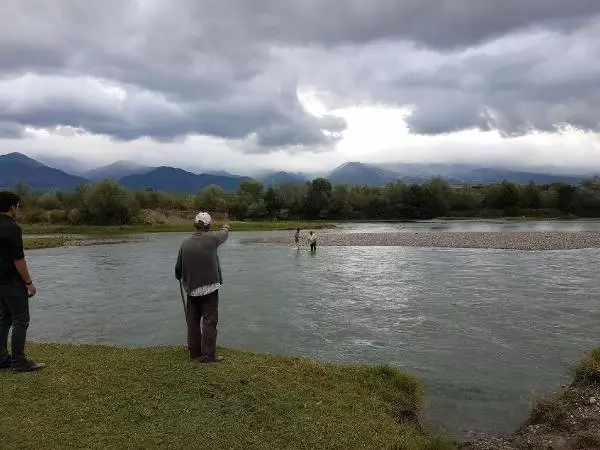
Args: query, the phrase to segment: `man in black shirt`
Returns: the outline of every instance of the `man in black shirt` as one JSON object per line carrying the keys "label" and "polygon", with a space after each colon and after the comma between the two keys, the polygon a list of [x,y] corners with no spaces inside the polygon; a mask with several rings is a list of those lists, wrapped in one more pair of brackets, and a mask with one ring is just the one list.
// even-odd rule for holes
{"label": "man in black shirt", "polygon": [[[20,205],[20,197],[12,192],[2,191],[0,195],[0,369],[11,368],[15,371],[31,371],[43,368],[45,364],[38,364],[26,358],[25,351],[26,336],[30,318],[29,313],[29,298],[36,294],[36,289],[30,277],[23,249],[22,231],[15,221]],[[8,337],[11,327],[12,331],[11,344],[12,356],[8,353]]]}

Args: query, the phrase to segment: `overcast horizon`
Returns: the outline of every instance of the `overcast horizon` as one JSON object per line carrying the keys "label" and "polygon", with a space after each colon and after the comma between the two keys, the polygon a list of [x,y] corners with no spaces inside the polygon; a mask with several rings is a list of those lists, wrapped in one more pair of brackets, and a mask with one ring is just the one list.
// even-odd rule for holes
{"label": "overcast horizon", "polygon": [[0,153],[20,152],[38,158],[77,158],[86,169],[120,160],[129,160],[150,166],[167,165],[186,169],[251,174],[263,169],[313,173],[327,171],[352,160],[367,163],[468,163],[561,173],[589,173],[600,170],[600,3],[596,0],[507,0],[499,1],[455,0],[443,4],[433,0],[297,0],[293,2],[270,0],[220,2],[216,0],[110,0],[81,3],[68,0],[3,0],[0,4]]}

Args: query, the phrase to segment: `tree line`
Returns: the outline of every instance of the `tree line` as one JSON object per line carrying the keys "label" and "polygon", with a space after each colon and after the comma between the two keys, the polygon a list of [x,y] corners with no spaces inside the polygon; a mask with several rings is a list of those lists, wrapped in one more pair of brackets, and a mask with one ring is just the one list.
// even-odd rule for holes
{"label": "tree line", "polygon": [[490,218],[508,216],[559,217],[600,217],[600,177],[583,180],[578,186],[561,183],[537,185],[532,182],[522,185],[506,181],[492,185],[450,185],[441,177],[435,177],[423,184],[392,183],[382,187],[332,185],[327,179],[318,178],[301,185],[263,186],[260,182],[250,181],[242,182],[237,192],[226,192],[218,186],[209,186],[194,195],[185,195],[151,190],[126,190],[116,182],[107,180],[91,185],[82,185],[73,191],[35,192],[24,185],[15,186],[15,190],[23,198],[25,221],[34,223],[39,222],[99,225],[116,225],[137,223],[140,219],[140,212],[144,210],[183,211],[205,210],[217,213],[227,213],[232,220],[419,220],[449,216]]}

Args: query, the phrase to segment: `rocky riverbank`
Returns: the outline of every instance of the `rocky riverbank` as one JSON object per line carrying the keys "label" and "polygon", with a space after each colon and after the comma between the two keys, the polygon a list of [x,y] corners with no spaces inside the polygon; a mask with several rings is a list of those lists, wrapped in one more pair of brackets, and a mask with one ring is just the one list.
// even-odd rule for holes
{"label": "rocky riverbank", "polygon": [[482,450],[569,450],[582,449],[591,450],[600,448],[600,349],[596,349],[588,354],[577,369],[574,382],[564,390],[549,397],[541,399],[537,404],[527,422],[511,436],[504,437],[486,436],[479,436],[467,443],[460,445],[459,449]]}
{"label": "rocky riverbank", "polygon": [[[408,232],[386,233],[346,233],[328,232],[318,234],[318,246],[389,246],[412,247],[457,248],[479,248],[525,250],[533,251],[538,250],[562,250],[592,248],[600,248],[600,233],[596,232],[426,232],[418,233]],[[293,245],[293,236],[263,239],[259,242],[286,245]]]}

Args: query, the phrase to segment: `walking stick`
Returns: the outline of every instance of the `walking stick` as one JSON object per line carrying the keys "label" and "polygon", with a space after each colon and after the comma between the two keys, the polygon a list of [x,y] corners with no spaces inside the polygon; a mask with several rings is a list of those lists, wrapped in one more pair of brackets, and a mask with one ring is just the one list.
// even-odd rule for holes
{"label": "walking stick", "polygon": [[187,309],[185,299],[184,291],[181,280],[179,280],[180,291],[182,303],[183,308],[186,319],[186,324],[187,322]]}

